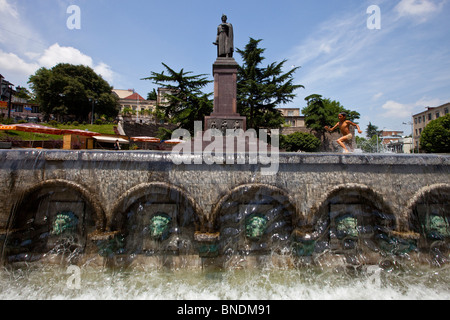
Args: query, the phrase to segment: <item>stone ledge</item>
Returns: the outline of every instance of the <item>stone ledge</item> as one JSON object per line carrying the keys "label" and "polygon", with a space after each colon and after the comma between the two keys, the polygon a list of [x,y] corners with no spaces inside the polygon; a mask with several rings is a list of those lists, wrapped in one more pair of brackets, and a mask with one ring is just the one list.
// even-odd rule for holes
{"label": "stone ledge", "polygon": [[[450,155],[415,155],[353,154],[348,155],[329,153],[279,153],[279,154],[267,152],[264,156],[268,157],[273,161],[278,158],[279,164],[311,164],[318,165],[325,164],[348,165],[379,165],[402,166],[408,165],[421,166],[450,166]],[[132,162],[159,163],[173,165],[171,152],[163,151],[88,151],[39,150],[29,149],[23,150],[0,150],[0,161],[31,161],[35,162],[40,161],[82,161]],[[186,155],[182,155],[183,158],[192,159],[202,155],[193,153]],[[244,156],[252,158],[259,154],[249,153]],[[242,157],[242,154],[236,153],[228,156]]]}

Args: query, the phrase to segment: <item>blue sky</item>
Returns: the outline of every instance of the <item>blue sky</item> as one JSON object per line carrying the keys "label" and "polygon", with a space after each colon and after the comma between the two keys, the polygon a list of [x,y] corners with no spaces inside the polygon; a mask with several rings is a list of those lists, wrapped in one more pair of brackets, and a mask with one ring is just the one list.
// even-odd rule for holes
{"label": "blue sky", "polygon": [[[295,74],[295,82],[306,87],[297,91],[297,98],[285,107],[304,108],[306,96],[315,93],[339,102],[348,109],[355,110],[361,114],[360,124],[364,132],[370,122],[382,129],[404,130],[406,135],[410,133],[410,126],[402,123],[411,121],[411,115],[424,111],[427,106],[435,107],[450,101],[450,0],[235,0],[220,1],[214,0],[164,1],[118,0],[0,0],[0,74],[16,85],[27,86],[28,77],[40,67],[50,68],[61,62],[89,65],[117,89],[134,89],[144,97],[156,86],[152,82],[139,79],[149,76],[151,71],[160,72],[164,70],[162,62],[177,70],[191,71],[195,74],[207,74],[212,81],[212,66],[216,57],[216,47],[211,44],[215,39],[217,26],[223,13],[227,15],[235,30],[235,46],[243,50],[250,37],[263,40],[260,47],[265,48],[265,64],[286,60],[286,71],[293,66],[301,67]],[[76,5],[80,10],[79,20],[81,29],[69,29],[66,24],[74,12],[66,12],[70,5]],[[380,29],[368,29],[367,22],[376,12],[366,10],[373,5],[379,6]],[[240,55],[236,55],[236,60],[241,63]],[[206,91],[213,92],[212,84]]]}

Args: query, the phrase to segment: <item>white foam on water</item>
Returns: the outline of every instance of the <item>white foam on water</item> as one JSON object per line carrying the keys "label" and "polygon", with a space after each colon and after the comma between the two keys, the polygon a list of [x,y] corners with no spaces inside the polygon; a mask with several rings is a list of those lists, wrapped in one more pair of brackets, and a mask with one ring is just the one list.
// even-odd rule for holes
{"label": "white foam on water", "polygon": [[180,271],[169,272],[165,271],[141,271],[81,270],[81,278],[79,290],[68,287],[69,273],[58,267],[46,267],[37,270],[21,269],[0,271],[0,300],[183,300],[359,300],[450,300],[450,268],[429,269],[421,268],[398,271],[362,272],[353,274],[340,270],[257,270],[247,271],[239,270],[220,272]]}

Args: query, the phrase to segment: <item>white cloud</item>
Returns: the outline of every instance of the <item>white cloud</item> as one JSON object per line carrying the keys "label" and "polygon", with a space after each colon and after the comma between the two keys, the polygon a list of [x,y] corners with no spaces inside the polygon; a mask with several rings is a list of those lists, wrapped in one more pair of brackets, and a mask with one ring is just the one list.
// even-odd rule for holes
{"label": "white cloud", "polygon": [[4,71],[4,76],[19,78],[24,78],[23,82],[27,82],[28,77],[36,72],[41,66],[49,69],[60,63],[67,63],[77,65],[83,65],[91,67],[96,73],[101,75],[104,79],[110,83],[114,80],[115,74],[109,65],[103,62],[96,65],[91,57],[72,47],[64,47],[56,43],[45,50],[44,53],[28,52],[24,53],[24,55],[28,60],[28,62],[14,53],[9,52],[9,53],[0,50],[0,70]]}
{"label": "white cloud", "polygon": [[412,115],[413,107],[412,105],[404,104],[403,104],[390,100],[385,103],[382,107],[382,109],[386,111],[383,113],[383,117],[390,118],[400,118],[398,119],[410,117]]}
{"label": "white cloud", "polygon": [[447,101],[444,101],[438,98],[431,98],[433,99],[427,98],[422,98],[413,105],[417,108],[423,109],[429,107],[436,107],[441,105],[445,103]]}
{"label": "white cloud", "polygon": [[115,79],[115,74],[112,70],[110,66],[102,62],[101,63],[94,67],[94,71],[98,74],[102,76],[104,79],[110,83],[113,82],[114,77]]}
{"label": "white cloud", "polygon": [[37,60],[41,55],[41,53],[33,52],[26,52],[25,51],[24,56],[31,60]]}
{"label": "white cloud", "polygon": [[380,92],[376,94],[372,97],[372,100],[377,100],[383,96],[384,94],[381,92]]}
{"label": "white cloud", "polygon": [[[0,52],[0,69],[5,77],[23,85],[28,81],[28,77],[33,74],[41,67],[51,68],[60,63],[68,63],[76,65],[85,65],[91,67],[107,81],[111,83],[116,75],[108,65],[103,62],[95,63],[92,57],[87,55],[76,48],[68,46],[62,46],[56,43],[50,46],[42,38],[35,26],[30,25],[29,19],[22,15],[17,7],[17,1],[5,0],[0,0],[0,44],[3,48]],[[65,3],[59,2],[61,8],[67,7]]]}
{"label": "white cloud", "polygon": [[110,66],[103,62],[95,65],[93,59],[89,56],[83,53],[79,50],[75,48],[71,47],[64,47],[56,43],[45,50],[44,54],[38,59],[40,65],[47,68],[51,68],[56,65],[60,63],[67,63],[77,65],[84,65],[93,68],[95,72],[101,75],[106,81],[111,82],[113,81],[115,74],[112,70]]}
{"label": "white cloud", "polygon": [[28,19],[24,16],[20,14],[20,10],[16,7],[19,5],[17,1],[0,0],[0,44],[2,44],[4,48],[8,48],[8,51],[21,53],[38,49],[39,51],[48,46],[39,34],[36,27],[30,25],[30,19]]}
{"label": "white cloud", "polygon": [[420,22],[424,22],[429,16],[435,13],[440,12],[444,5],[446,0],[440,2],[429,0],[401,0],[401,2],[397,5],[395,9],[400,16],[412,16],[420,19]]}
{"label": "white cloud", "polygon": [[408,104],[404,104],[391,100],[386,102],[381,108],[386,111],[381,115],[385,118],[400,119],[411,117],[411,115],[419,113],[423,111],[428,107],[436,107],[441,105],[445,102],[443,100],[436,98],[431,99],[427,98],[422,98],[414,103]]}
{"label": "white cloud", "polygon": [[10,4],[7,0],[0,0],[0,12],[3,16],[3,14],[8,15],[16,19],[19,17],[19,14],[15,6]]}
{"label": "white cloud", "polygon": [[304,65],[309,62],[318,59],[324,59],[328,61],[331,59],[337,60],[354,55],[354,52],[363,46],[362,42],[361,34],[356,31],[360,24],[358,20],[359,17],[351,16],[339,17],[322,23],[316,32],[315,32],[300,45],[295,48],[291,58],[295,63],[297,65]]}
{"label": "white cloud", "polygon": [[84,65],[92,67],[93,66],[93,62],[92,58],[82,53],[78,49],[71,47],[62,47],[57,43],[45,50],[44,54],[38,60],[41,66],[48,68],[51,68],[56,65],[60,63],[68,63],[76,65]]}
{"label": "white cloud", "polygon": [[0,70],[4,71],[8,73],[16,73],[21,75],[28,76],[35,73],[35,71],[39,68],[39,64],[35,62],[28,63],[14,53],[6,53],[0,50]]}
{"label": "white cloud", "polygon": [[[19,22],[19,14],[16,8],[9,3],[5,0],[0,0],[0,22],[2,22],[0,26],[1,27],[0,38],[0,43],[10,43],[13,39],[13,35],[10,30],[16,30],[16,25],[20,25]],[[9,30],[4,28],[9,27]]]}

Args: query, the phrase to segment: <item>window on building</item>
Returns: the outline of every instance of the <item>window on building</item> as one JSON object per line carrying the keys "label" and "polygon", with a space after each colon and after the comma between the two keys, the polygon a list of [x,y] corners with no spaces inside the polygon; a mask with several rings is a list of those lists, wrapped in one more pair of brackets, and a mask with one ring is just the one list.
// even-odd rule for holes
{"label": "window on building", "polygon": [[432,115],[430,112],[428,115],[428,120],[431,121],[432,119]]}
{"label": "window on building", "polygon": [[294,116],[294,112],[292,111],[288,111],[288,116],[290,117]]}
{"label": "window on building", "polygon": [[436,118],[437,120],[440,116],[440,113],[438,112],[436,112]]}
{"label": "window on building", "polygon": [[449,109],[447,108],[445,108],[444,111],[445,114],[448,114],[449,113]]}

